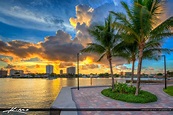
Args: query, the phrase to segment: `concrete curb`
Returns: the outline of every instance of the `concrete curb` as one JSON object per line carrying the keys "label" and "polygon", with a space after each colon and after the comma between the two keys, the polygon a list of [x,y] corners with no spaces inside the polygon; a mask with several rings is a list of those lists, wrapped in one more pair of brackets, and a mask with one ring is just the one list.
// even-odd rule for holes
{"label": "concrete curb", "polygon": [[[51,108],[50,115],[70,115],[68,114],[73,115],[78,115],[78,112],[76,111],[61,111],[61,109],[76,109],[77,107],[76,103],[73,101],[73,97],[71,89],[77,89],[77,87],[63,87],[60,92],[59,94],[51,106]],[[106,85],[104,86],[80,86],[80,88],[88,88],[103,87],[111,87],[110,85]]]}
{"label": "concrete curb", "polygon": [[53,111],[53,109],[65,109],[69,108],[72,109],[76,109],[76,105],[72,98],[71,88],[73,87],[63,87],[60,92],[58,96],[55,100],[51,106],[52,111],[51,109],[50,114],[51,115],[70,115],[68,114],[73,115],[78,115],[77,111],[65,111],[57,110]]}

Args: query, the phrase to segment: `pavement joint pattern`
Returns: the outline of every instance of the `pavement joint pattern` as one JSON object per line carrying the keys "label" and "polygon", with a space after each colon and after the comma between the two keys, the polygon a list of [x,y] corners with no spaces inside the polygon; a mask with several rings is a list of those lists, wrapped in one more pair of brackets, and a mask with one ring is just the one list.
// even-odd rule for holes
{"label": "pavement joint pattern", "polygon": [[[153,85],[145,84],[141,84],[141,89],[144,90],[148,91],[158,96],[158,101],[144,104],[133,103],[129,103],[111,99],[101,94],[101,91],[106,88],[109,88],[107,87],[96,87],[80,88],[80,90],[74,89],[76,88],[71,89],[72,91],[73,99],[76,104],[77,108],[91,108],[95,109],[104,108],[143,108],[173,108],[173,96],[170,96],[163,92],[164,85],[160,84]],[[173,115],[173,111],[79,111],[78,114],[81,115]],[[173,84],[169,84],[169,85],[173,85]]]}

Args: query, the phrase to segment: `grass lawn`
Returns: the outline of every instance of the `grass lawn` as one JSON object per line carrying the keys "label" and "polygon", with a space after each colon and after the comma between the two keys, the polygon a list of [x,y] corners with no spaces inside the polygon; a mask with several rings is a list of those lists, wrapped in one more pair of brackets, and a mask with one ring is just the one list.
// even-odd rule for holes
{"label": "grass lawn", "polygon": [[112,90],[113,89],[110,88],[102,90],[102,92],[101,92],[104,96],[109,97],[113,99],[122,101],[126,102],[135,103],[146,103],[153,102],[157,101],[157,96],[149,92],[142,90],[140,90],[140,92],[138,96],[134,96],[136,95],[129,93],[131,94],[126,94],[122,93],[112,92]]}
{"label": "grass lawn", "polygon": [[164,92],[171,96],[173,96],[173,86],[168,86],[167,89],[163,89]]}

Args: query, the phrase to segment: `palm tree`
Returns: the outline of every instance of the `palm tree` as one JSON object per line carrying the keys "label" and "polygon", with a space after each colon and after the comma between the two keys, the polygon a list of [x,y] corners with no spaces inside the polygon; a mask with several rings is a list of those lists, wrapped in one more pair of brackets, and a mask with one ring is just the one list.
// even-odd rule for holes
{"label": "palm tree", "polygon": [[[131,40],[129,41],[137,42],[138,50],[138,63],[137,78],[137,82],[135,95],[137,95],[139,94],[140,82],[140,78],[142,63],[142,61],[144,53],[143,53],[145,48],[147,47],[146,43],[152,39],[160,39],[162,40],[163,38],[173,36],[173,34],[170,30],[170,29],[173,25],[173,17],[171,17],[167,19],[160,24],[159,25],[158,18],[160,16],[162,7],[164,4],[162,0],[133,0],[133,4],[132,7],[129,8],[129,7],[125,2],[121,2],[122,5],[125,10],[127,15],[126,15],[122,13],[118,13],[112,12],[114,15],[116,20],[113,25],[120,31],[129,35]],[[151,47],[152,45],[152,41],[150,45]]]}
{"label": "palm tree", "polygon": [[89,30],[89,33],[94,37],[95,43],[90,43],[86,44],[89,45],[80,52],[89,52],[96,53],[100,55],[100,59],[99,57],[98,61],[102,61],[101,60],[105,55],[108,61],[109,61],[110,71],[112,79],[112,90],[114,90],[114,79],[113,75],[112,60],[112,50],[114,50],[119,42],[120,42],[119,39],[118,35],[114,35],[114,30],[115,30],[112,26],[112,17],[109,15],[107,19],[105,21],[104,25],[100,25],[92,26],[94,27]]}
{"label": "palm tree", "polygon": [[131,74],[132,72],[131,79],[131,83],[133,83],[134,71],[135,66],[135,62],[137,58],[137,46],[134,42],[133,44],[131,43],[127,43],[129,42],[122,41],[119,45],[119,47],[115,50],[119,52],[116,56],[119,56],[127,60],[128,63],[132,62],[132,71]]}
{"label": "palm tree", "polygon": [[[132,68],[131,83],[133,83],[134,73],[135,63],[138,58],[138,49],[137,42],[133,43],[129,43],[124,41],[119,44],[119,48],[115,50],[119,52],[116,56],[119,56],[125,58],[128,62],[128,63],[132,62]],[[163,53],[161,52],[167,53],[169,54],[172,50],[166,48],[162,48],[161,45],[162,41],[159,41],[163,39],[157,39],[157,38],[155,39],[149,39],[151,40],[146,42],[146,47],[144,49],[143,54],[143,58],[145,59],[154,60],[158,60],[160,59],[158,55],[158,54]]]}

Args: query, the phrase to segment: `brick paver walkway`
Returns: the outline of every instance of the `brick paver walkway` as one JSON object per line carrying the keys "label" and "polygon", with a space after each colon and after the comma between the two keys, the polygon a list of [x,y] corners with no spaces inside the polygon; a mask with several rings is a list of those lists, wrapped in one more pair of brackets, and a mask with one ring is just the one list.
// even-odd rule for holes
{"label": "brick paver walkway", "polygon": [[[73,99],[75,102],[78,108],[173,108],[173,97],[170,96],[163,92],[164,85],[151,85],[141,84],[141,88],[142,90],[146,90],[153,93],[153,94],[157,95],[159,101],[145,104],[141,104],[129,103],[124,102],[111,99],[102,95],[101,92],[105,87],[84,88],[80,88],[80,90],[74,89],[72,89]],[[132,111],[80,111],[79,114],[82,115],[173,115],[173,111]],[[169,85],[173,85],[173,84],[169,84]]]}

